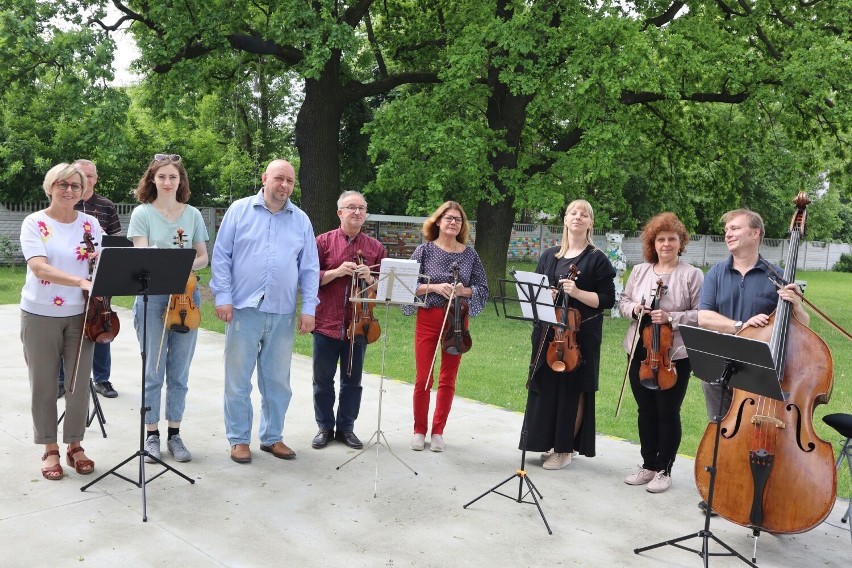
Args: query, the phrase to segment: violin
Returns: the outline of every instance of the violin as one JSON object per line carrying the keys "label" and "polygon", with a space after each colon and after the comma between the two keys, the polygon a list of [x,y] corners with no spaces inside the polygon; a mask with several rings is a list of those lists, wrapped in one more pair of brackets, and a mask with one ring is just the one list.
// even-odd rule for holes
{"label": "violin", "polygon": [[[645,325],[641,333],[646,355],[639,368],[639,380],[641,385],[651,390],[666,390],[672,388],[677,380],[677,371],[670,357],[673,340],[673,329],[671,323],[657,324],[650,323]],[[662,279],[658,279],[656,283],[657,287],[653,294],[650,311],[659,310],[661,297],[667,293],[667,286],[663,285]],[[648,320],[647,315],[644,320]]]}
{"label": "violin", "polygon": [[[822,523],[831,511],[835,502],[836,472],[832,444],[818,437],[813,427],[813,412],[816,405],[828,403],[832,391],[833,371],[832,355],[822,338],[794,317],[791,304],[780,298],[767,326],[742,328],[739,335],[768,343],[784,400],[780,401],[734,388],[730,409],[722,421],[709,423],[700,444],[695,462],[696,485],[703,498],[708,499],[710,472],[702,464],[712,463],[717,428],[721,428],[712,506],[719,515],[736,524],[777,534],[799,533],[807,531]],[[790,226],[790,244],[784,266],[784,281],[794,282],[799,248],[809,201],[805,193],[800,193],[795,200],[797,209]]]}
{"label": "violin", "polygon": [[[569,306],[570,296],[561,290],[561,303],[556,309],[556,317],[558,324],[555,328],[553,340],[549,344],[547,352],[547,364],[554,372],[569,373],[576,369],[581,361],[581,354],[579,345],[576,339],[576,335],[579,330],[581,322],[581,314],[579,310]],[[567,275],[556,280],[576,280],[579,274],[578,265],[572,264]]]}
{"label": "violin", "polygon": [[[374,306],[372,302],[360,301],[362,302],[353,302],[353,311],[347,331],[347,339],[356,344],[372,344],[380,337],[381,331],[380,325],[373,315]],[[357,297],[362,300],[376,300],[376,283],[368,284],[364,278],[356,278]],[[357,250],[356,261],[358,265],[365,265],[363,251]]]}
{"label": "violin", "polygon": [[[186,333],[199,327],[201,319],[201,314],[192,297],[197,285],[198,277],[194,272],[190,272],[184,294],[171,295],[168,309],[164,317],[164,328],[180,333]],[[174,243],[182,250],[185,246],[184,229],[178,228]]]}
{"label": "violin", "polygon": [[[86,338],[95,343],[105,344],[114,340],[120,329],[120,324],[117,314],[111,309],[110,296],[96,296],[90,297],[88,292],[84,290],[83,293],[87,303],[86,313],[84,321],[84,334]],[[83,241],[90,256],[89,265],[89,280],[91,280],[94,272],[95,260],[90,255],[96,251],[92,235],[86,231],[83,237]]]}
{"label": "violin", "polygon": [[[441,347],[444,352],[451,355],[460,355],[469,351],[472,346],[472,340],[469,332],[467,328],[469,307],[466,301],[462,301],[457,294],[454,293],[452,298],[448,305],[448,311],[447,319],[450,323],[443,335],[441,341]],[[453,289],[455,290],[459,282],[459,268],[458,263],[454,263],[452,267],[453,275]]]}

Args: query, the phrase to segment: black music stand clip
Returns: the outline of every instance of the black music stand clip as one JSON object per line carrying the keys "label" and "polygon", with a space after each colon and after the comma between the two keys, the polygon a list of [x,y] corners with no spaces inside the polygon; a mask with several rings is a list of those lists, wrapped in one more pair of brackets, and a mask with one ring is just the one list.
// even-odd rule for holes
{"label": "black music stand clip", "polygon": [[[82,492],[109,475],[114,475],[142,489],[143,522],[147,522],[146,484],[170,470],[193,484],[194,480],[150,454],[144,449],[145,435],[145,413],[150,409],[145,402],[145,381],[147,366],[147,354],[145,350],[147,329],[148,295],[180,294],[184,292],[195,256],[195,249],[113,248],[105,248],[101,253],[93,280],[91,296],[143,296],[142,370],[139,445],[139,450],[117,465],[91,482],[81,487]],[[130,479],[116,471],[135,458],[139,458],[139,469],[138,480]],[[165,469],[149,478],[145,478],[145,457],[159,464]]]}
{"label": "black music stand clip", "polygon": [[[549,308],[544,312],[556,316],[547,276],[542,275],[534,275],[540,277],[537,284],[529,276],[534,273],[519,273],[527,276],[524,280],[518,280],[518,272],[512,270],[513,279],[499,279],[500,296],[493,299],[499,316],[498,300],[503,304],[504,318],[529,321],[535,326],[545,322],[555,323],[555,319],[546,320],[539,318],[540,308]],[[510,499],[518,503],[535,505],[549,534],[553,534],[538,500],[544,497],[532,481],[525,469],[527,437],[527,414],[525,405],[521,434],[521,466],[515,473],[464,505],[465,509],[488,494],[493,493]],[[541,344],[534,360],[530,363],[527,385],[529,385],[540,357],[547,331],[543,329]],[[516,478],[519,480],[517,496],[505,494],[498,490],[503,486]],[[509,315],[506,307],[507,303],[520,305],[522,312],[522,316]],[[514,284],[518,293],[518,298],[506,294],[506,283]],[[526,500],[526,496],[532,496],[532,501]],[[530,396],[527,392],[527,403]]]}
{"label": "black music stand clip", "polygon": [[[781,392],[774,360],[768,344],[764,342],[685,325],[679,327],[695,375],[706,382],[720,385],[724,389],[729,386],[759,395],[783,401],[785,395]],[[718,454],[721,432],[721,424],[724,401],[724,395],[720,400],[719,412],[714,418],[716,425],[712,464],[704,468],[710,473],[709,491],[706,506],[704,527],[700,531],[666,541],[635,549],[636,554],[656,548],[669,545],[698,554],[703,559],[705,568],[709,567],[709,556],[735,556],[750,567],[757,568],[755,553],[750,562],[711,532],[710,523],[715,486]],[[684,546],[679,543],[693,538],[702,538],[702,549],[698,550]],[[724,548],[728,552],[709,552],[709,543],[711,539]]]}

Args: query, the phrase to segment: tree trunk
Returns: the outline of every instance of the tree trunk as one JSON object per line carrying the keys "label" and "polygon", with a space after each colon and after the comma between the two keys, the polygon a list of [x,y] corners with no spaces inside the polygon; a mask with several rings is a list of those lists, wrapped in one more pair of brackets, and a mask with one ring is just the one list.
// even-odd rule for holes
{"label": "tree trunk", "polygon": [[508,172],[517,169],[521,135],[525,126],[526,112],[531,96],[521,96],[512,94],[508,87],[499,80],[499,71],[492,68],[488,76],[491,93],[487,104],[486,117],[490,130],[501,133],[507,150],[492,153],[488,159],[492,167],[491,181],[502,199],[494,204],[484,201],[479,202],[477,209],[477,222],[476,248],[485,268],[492,295],[498,293],[498,278],[505,278],[508,250],[514,218],[514,197],[505,181]]}
{"label": "tree trunk", "polygon": [[319,234],[335,228],[340,224],[336,212],[336,201],[340,193],[339,186],[340,181],[339,146],[340,122],[344,107],[342,92],[343,88],[340,84],[339,54],[333,54],[319,78],[305,80],[305,98],[297,116],[295,130],[295,144],[299,152],[300,162],[298,177],[301,194],[300,205],[310,217],[315,233]]}

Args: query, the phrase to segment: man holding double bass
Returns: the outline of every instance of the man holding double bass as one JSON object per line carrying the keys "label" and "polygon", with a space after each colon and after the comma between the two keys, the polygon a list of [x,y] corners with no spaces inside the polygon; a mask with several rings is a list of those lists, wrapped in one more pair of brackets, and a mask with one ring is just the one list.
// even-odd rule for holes
{"label": "man holding double bass", "polygon": [[[721,219],[724,227],[725,242],[731,255],[729,259],[712,267],[705,276],[698,310],[698,322],[701,327],[728,334],[737,334],[745,327],[766,327],[780,297],[791,303],[795,317],[806,326],[809,322],[809,314],[804,310],[800,296],[794,292],[795,284],[778,289],[769,277],[783,272],[779,267],[771,265],[759,255],[759,248],[765,233],[763,218],[757,213],[747,209],[738,209],[727,212]],[[727,414],[732,400],[732,394],[730,388],[723,392],[721,384],[702,381],[708,419],[712,421],[723,404],[720,418]],[[698,506],[703,510],[707,507],[703,500]]]}
{"label": "man holding double bass", "polygon": [[[380,325],[371,318],[372,304],[348,301],[353,296],[366,297],[367,288],[375,285],[376,279],[370,274],[387,254],[382,243],[361,231],[367,215],[367,202],[358,191],[345,191],[337,200],[337,214],[340,219],[340,227],[320,235],[316,239],[319,258],[319,304],[316,311],[316,324],[313,335],[313,396],[315,417],[319,430],[312,442],[313,449],[325,448],[332,438],[353,449],[361,449],[363,445],[354,432],[354,425],[359,413],[362,391],[361,383],[363,362],[367,344],[378,337]],[[335,393],[334,380],[339,361],[340,369],[340,386],[337,413],[334,413]]]}

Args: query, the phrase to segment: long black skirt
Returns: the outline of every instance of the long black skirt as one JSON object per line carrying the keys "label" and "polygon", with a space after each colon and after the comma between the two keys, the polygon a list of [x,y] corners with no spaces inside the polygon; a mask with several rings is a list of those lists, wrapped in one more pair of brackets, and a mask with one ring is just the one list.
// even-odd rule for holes
{"label": "long black skirt", "polygon": [[[588,457],[595,457],[595,391],[584,392],[575,387],[576,383],[571,381],[571,377],[561,373],[555,373],[549,367],[545,366],[538,370],[536,379],[528,393],[525,422],[526,428],[526,450],[533,452],[544,452],[552,449],[560,453],[575,452]],[[582,424],[575,436],[574,431],[581,395],[583,402]],[[524,432],[522,431],[519,449],[524,449]]]}

